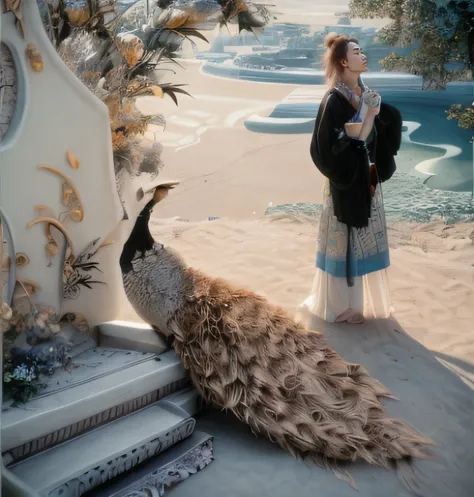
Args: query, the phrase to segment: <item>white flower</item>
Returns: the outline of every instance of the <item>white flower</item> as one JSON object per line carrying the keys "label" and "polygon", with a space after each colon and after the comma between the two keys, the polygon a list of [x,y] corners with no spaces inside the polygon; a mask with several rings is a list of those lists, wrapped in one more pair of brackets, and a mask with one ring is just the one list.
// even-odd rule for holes
{"label": "white flower", "polygon": [[29,368],[26,364],[20,364],[19,366],[15,367],[15,368],[12,373],[12,378],[29,382],[33,381],[36,377],[36,375],[33,368]]}

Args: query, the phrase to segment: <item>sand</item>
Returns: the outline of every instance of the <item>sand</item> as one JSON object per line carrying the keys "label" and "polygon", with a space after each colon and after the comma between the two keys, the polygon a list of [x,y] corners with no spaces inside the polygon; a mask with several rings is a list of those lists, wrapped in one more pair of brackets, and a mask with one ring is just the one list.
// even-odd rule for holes
{"label": "sand", "polygon": [[[165,177],[179,178],[182,182],[155,210],[151,222],[151,230],[156,239],[178,251],[191,266],[262,294],[305,322],[309,328],[322,331],[333,348],[349,361],[361,363],[401,400],[387,404],[390,414],[407,420],[435,440],[445,464],[429,463],[417,464],[425,476],[420,480],[423,495],[431,497],[471,497],[474,486],[474,431],[472,427],[474,370],[474,224],[445,225],[441,220],[427,224],[390,223],[389,232],[392,264],[389,270],[390,289],[395,311],[392,319],[371,321],[359,326],[327,324],[297,309],[310,290],[313,279],[318,219],[263,215],[269,203],[320,202],[324,181],[309,157],[309,135],[264,135],[248,132],[243,125],[243,120],[254,113],[269,114],[274,105],[297,88],[290,85],[271,85],[218,79],[200,73],[198,63],[186,63],[186,74],[176,74],[176,80],[188,81],[196,100],[182,99],[178,110],[168,102],[149,98],[142,101],[141,110],[151,112],[159,110],[168,115],[168,125],[161,137],[164,144]],[[215,436],[215,462],[207,469],[169,492],[174,497],[194,495],[240,497],[257,495],[279,497],[297,496],[346,497],[361,495],[368,497],[409,497],[409,493],[391,473],[359,464],[351,465],[349,469],[359,489],[359,495],[328,471],[303,465],[265,440],[257,440],[247,428],[225,414],[206,411],[199,417],[197,428]],[[121,318],[136,319],[130,308],[125,305]]]}
{"label": "sand", "polygon": [[[441,221],[424,225],[402,223],[394,224],[389,230],[392,264],[389,270],[390,289],[397,320],[408,334],[444,359],[457,363],[464,361],[474,372],[474,309],[474,245],[473,240],[474,224],[461,224],[447,227]],[[224,219],[208,222],[152,221],[152,232],[157,239],[177,250],[189,264],[211,275],[221,277],[265,295],[269,300],[293,313],[309,292],[313,277],[317,230],[317,222],[309,219],[299,220],[289,217],[274,216],[253,220]],[[154,215],[159,215],[159,206]]]}
{"label": "sand", "polygon": [[[392,319],[368,321],[361,326],[330,324],[296,310],[307,294],[312,283],[317,221],[278,216],[251,220],[239,219],[193,222],[153,219],[150,225],[155,238],[179,251],[189,264],[215,276],[220,276],[264,295],[271,301],[283,307],[307,324],[309,328],[323,332],[332,347],[348,361],[363,364],[371,374],[388,387],[399,400],[385,403],[390,415],[404,419],[432,438],[437,444],[436,453],[443,462],[415,462],[415,480],[421,495],[428,497],[471,497],[474,486],[474,431],[472,427],[472,414],[474,410],[474,337],[472,304],[474,300],[474,224],[462,224],[448,227],[439,222],[423,225],[401,223],[390,227],[392,265],[389,271],[391,292],[396,313]],[[358,493],[329,471],[297,461],[265,439],[256,439],[249,429],[231,416],[219,411],[207,410],[198,416],[197,429],[215,436],[215,461],[205,470],[170,491],[171,497],[195,495],[239,497],[287,497],[294,494],[303,497],[349,497],[360,495],[367,497],[408,497],[412,494],[397,479],[396,474],[358,463],[345,467],[354,479]],[[158,206],[155,215],[161,214]]]}
{"label": "sand", "polygon": [[[157,134],[157,139],[165,146],[163,157],[166,167],[162,174],[182,180],[181,185],[160,208],[160,217],[182,217],[188,220],[197,221],[213,216],[237,219],[253,219],[264,213],[268,203],[321,202],[323,180],[312,163],[309,155],[310,135],[273,135],[253,133],[245,129],[243,121],[252,114],[268,115],[279,102],[299,87],[295,85],[262,84],[253,82],[222,79],[202,74],[198,62],[184,62],[185,71],[180,71],[172,78],[166,79],[174,82],[187,81],[193,99],[182,97],[178,108],[168,99],[162,100],[150,97],[142,99],[139,104],[140,110],[145,113],[162,112],[167,118],[166,132]],[[324,95],[324,88],[319,88],[319,94]]]}
{"label": "sand", "polygon": [[[155,211],[151,229],[158,239],[179,251],[191,265],[266,295],[273,302],[293,313],[309,292],[313,278],[317,230],[317,220],[264,217],[268,204],[321,202],[324,179],[313,164],[309,155],[310,135],[272,135],[253,133],[245,129],[243,121],[248,115],[270,113],[273,106],[299,87],[291,85],[265,84],[216,78],[200,73],[200,63],[184,62],[185,71],[177,72],[174,81],[187,81],[194,99],[182,98],[178,108],[168,99],[146,98],[140,103],[141,111],[150,113],[159,110],[167,115],[168,125],[161,137],[165,147],[163,176],[177,178],[182,182]],[[389,230],[392,264],[389,273],[395,316],[408,334],[447,360],[474,363],[474,225],[462,224],[447,226],[439,221],[428,224],[392,223]],[[191,144],[183,146],[176,143],[185,138]],[[324,94],[324,88],[315,88],[314,92]],[[209,217],[221,218],[210,223]]]}

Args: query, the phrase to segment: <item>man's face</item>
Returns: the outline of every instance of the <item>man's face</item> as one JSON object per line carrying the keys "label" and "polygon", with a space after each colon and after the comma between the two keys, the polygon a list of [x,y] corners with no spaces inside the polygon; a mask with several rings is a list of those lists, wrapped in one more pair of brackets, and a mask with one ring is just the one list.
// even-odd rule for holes
{"label": "man's face", "polygon": [[346,59],[346,64],[343,64],[349,71],[357,73],[365,73],[368,69],[367,62],[367,58],[358,44],[353,42],[349,42],[347,54]]}

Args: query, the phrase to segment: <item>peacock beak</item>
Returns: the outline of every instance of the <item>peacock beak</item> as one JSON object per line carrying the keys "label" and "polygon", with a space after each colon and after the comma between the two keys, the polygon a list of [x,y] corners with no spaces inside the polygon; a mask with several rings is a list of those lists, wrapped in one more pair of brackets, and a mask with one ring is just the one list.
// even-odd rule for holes
{"label": "peacock beak", "polygon": [[181,182],[177,180],[159,180],[139,188],[137,192],[136,197],[137,201],[142,201],[146,197],[147,201],[150,197],[156,199],[158,190],[163,191],[168,191],[175,188]]}

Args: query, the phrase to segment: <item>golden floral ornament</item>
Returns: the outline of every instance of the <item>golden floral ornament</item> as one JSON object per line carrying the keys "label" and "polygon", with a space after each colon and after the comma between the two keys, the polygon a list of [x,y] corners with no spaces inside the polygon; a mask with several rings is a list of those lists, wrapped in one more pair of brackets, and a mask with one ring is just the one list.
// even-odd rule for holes
{"label": "golden floral ornament", "polygon": [[69,211],[69,218],[73,221],[77,223],[80,222],[83,218],[83,212],[78,208],[74,208]]}
{"label": "golden floral ornament", "polygon": [[84,209],[79,192],[70,178],[54,167],[45,165],[37,165],[38,169],[49,171],[58,176],[64,181],[62,188],[62,197],[63,203],[68,209],[68,214],[71,220],[75,222],[82,222],[84,215]]}
{"label": "golden floral ornament", "polygon": [[[47,237],[47,243],[45,247],[46,256],[48,260],[48,267],[52,266],[52,261],[53,257],[57,256],[59,252],[59,248],[57,243],[55,239],[54,239],[52,235]],[[51,225],[47,225],[47,228],[51,229],[50,228]]]}
{"label": "golden floral ornament", "polygon": [[45,232],[47,240],[46,249],[46,253],[49,259],[49,266],[51,263],[51,258],[58,254],[59,249],[55,240],[52,234],[51,227],[53,226],[60,231],[63,235],[65,239],[68,246],[70,253],[68,258],[74,259],[73,243],[66,229],[61,222],[54,218],[45,216],[41,216],[27,224],[27,228],[29,229],[37,224],[46,224]]}
{"label": "golden floral ornament", "polygon": [[90,334],[91,328],[87,319],[83,314],[74,312],[70,312],[65,314],[61,317],[60,322],[63,326],[68,324],[72,326],[82,332],[86,334]]}
{"label": "golden floral ornament", "polygon": [[11,328],[11,321],[13,317],[13,312],[9,305],[6,302],[2,301],[0,305],[0,331],[1,333],[5,333],[7,331]]}
{"label": "golden floral ornament", "polygon": [[51,210],[50,207],[44,204],[36,204],[34,208],[35,212],[39,213],[43,213]]}
{"label": "golden floral ornament", "polygon": [[4,255],[2,260],[1,263],[1,269],[6,270],[10,270],[11,264],[11,260],[10,256],[6,255]]}
{"label": "golden floral ornament", "polygon": [[31,66],[35,72],[41,72],[43,69],[43,61],[42,57],[35,44],[29,43],[26,48],[25,53],[29,61]]}
{"label": "golden floral ornament", "polygon": [[115,37],[115,42],[126,61],[128,65],[132,68],[136,66],[143,56],[145,49],[143,41],[137,36],[130,33],[121,33]]}
{"label": "golden floral ornament", "polygon": [[36,293],[40,288],[40,287],[35,281],[19,278],[17,278],[16,281],[17,284],[15,289],[14,300],[18,297],[17,290],[21,289],[24,293],[23,297],[24,296],[30,297]]}
{"label": "golden floral ornament", "polygon": [[20,252],[16,254],[15,259],[15,265],[18,267],[22,267],[26,265],[30,262],[29,258],[26,253]]}
{"label": "golden floral ornament", "polygon": [[[45,227],[45,234],[47,242],[45,246],[45,250],[49,268],[52,264],[52,258],[56,256],[59,252],[59,247],[57,243],[52,234],[51,226],[48,222]],[[35,212],[39,214],[41,218],[50,218],[55,219],[52,213],[52,209],[46,205],[39,204],[35,206]]]}
{"label": "golden floral ornament", "polygon": [[73,169],[78,169],[80,164],[78,159],[77,158],[71,151],[67,150],[67,158],[70,165]]}

